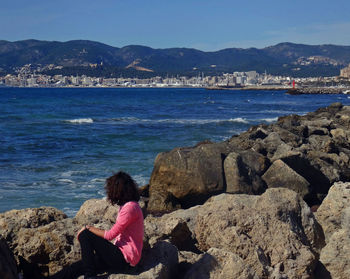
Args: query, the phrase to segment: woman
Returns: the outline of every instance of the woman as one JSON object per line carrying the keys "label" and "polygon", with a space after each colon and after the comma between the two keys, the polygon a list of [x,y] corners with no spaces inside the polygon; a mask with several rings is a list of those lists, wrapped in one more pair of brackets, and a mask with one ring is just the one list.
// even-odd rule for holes
{"label": "woman", "polygon": [[[80,243],[81,247],[82,260],[75,263],[52,276],[51,278],[76,278],[83,274],[85,279],[96,278],[98,273],[108,272],[119,273],[125,271],[134,266],[140,261],[143,244],[144,225],[142,211],[138,203],[139,199],[139,195],[137,186],[133,179],[126,172],[119,172],[107,179],[105,188],[108,200],[112,205],[116,204],[120,206],[119,212],[115,223],[110,230],[106,231],[87,225],[82,228],[78,233],[77,237]],[[108,241],[114,239],[114,244]]]}

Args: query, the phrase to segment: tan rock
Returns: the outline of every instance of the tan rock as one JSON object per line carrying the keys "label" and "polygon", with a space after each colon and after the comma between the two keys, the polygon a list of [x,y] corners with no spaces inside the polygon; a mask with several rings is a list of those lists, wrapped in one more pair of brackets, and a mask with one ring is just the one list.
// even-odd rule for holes
{"label": "tan rock", "polygon": [[350,206],[350,183],[337,182],[330,188],[328,194],[315,214],[317,220],[322,227],[325,235],[326,241],[331,238],[332,234],[341,229],[341,221],[343,217],[345,209]]}
{"label": "tan rock", "polygon": [[253,269],[259,277],[266,277],[277,273],[281,276],[288,276],[288,278],[312,278],[312,274],[317,261],[316,251],[319,251],[324,244],[322,237],[322,232],[309,208],[296,192],[282,188],[269,189],[261,196],[233,195],[223,194],[212,198],[200,208],[197,219],[197,226],[195,232],[201,250],[207,250],[211,248],[222,249],[233,253],[243,259],[245,266]]}
{"label": "tan rock", "polygon": [[187,279],[208,278],[215,279],[229,279],[233,278],[238,279],[256,279],[261,278],[256,275],[254,270],[251,268],[246,266],[244,260],[237,255],[231,252],[226,251],[215,248],[210,248],[206,253],[200,256],[200,258],[185,275],[184,278]]}
{"label": "tan rock", "polygon": [[189,207],[205,201],[210,195],[224,191],[223,164],[223,158],[232,151],[232,147],[226,142],[211,144],[213,143],[203,144],[195,147],[187,148],[176,148],[169,152],[159,154],[156,158],[153,171],[150,180],[150,186],[149,190],[150,198],[148,206],[148,210],[153,211],[166,211],[181,207]]}

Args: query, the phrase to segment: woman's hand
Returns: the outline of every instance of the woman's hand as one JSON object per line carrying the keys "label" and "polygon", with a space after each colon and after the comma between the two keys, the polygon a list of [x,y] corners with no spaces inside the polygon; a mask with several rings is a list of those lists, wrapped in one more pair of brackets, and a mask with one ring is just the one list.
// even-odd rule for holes
{"label": "woman's hand", "polygon": [[86,228],[87,230],[87,226],[82,227],[78,232],[77,235],[77,240],[81,232],[85,230]]}

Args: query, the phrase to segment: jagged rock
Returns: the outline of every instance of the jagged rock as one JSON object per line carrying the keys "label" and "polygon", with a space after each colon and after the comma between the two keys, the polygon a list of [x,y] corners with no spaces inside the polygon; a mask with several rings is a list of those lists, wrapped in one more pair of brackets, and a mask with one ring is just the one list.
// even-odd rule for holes
{"label": "jagged rock", "polygon": [[299,147],[302,142],[302,137],[277,125],[272,125],[271,127],[272,131],[277,133],[282,141],[283,142],[293,147]]}
{"label": "jagged rock", "polygon": [[60,270],[62,267],[72,263],[80,259],[80,246],[75,236],[81,227],[77,222],[70,218],[68,218],[63,220],[50,223],[50,224],[36,228],[28,228],[19,230],[14,251],[16,255],[22,256],[25,260],[32,264],[39,266],[43,274],[53,274]]}
{"label": "jagged rock", "polygon": [[266,183],[269,188],[284,187],[295,191],[303,197],[308,196],[311,192],[310,185],[308,181],[303,177],[296,172],[285,163],[281,160],[276,160],[265,173],[262,178]]}
{"label": "jagged rock", "polygon": [[[42,226],[49,225],[58,221],[63,221],[68,220],[66,215],[61,211],[55,208],[51,207],[42,207],[38,208],[33,208],[18,210],[13,210],[0,214],[0,233],[5,240],[6,240],[9,247],[13,253],[17,264],[21,263],[20,256],[23,256],[24,260],[27,260],[25,252],[20,250],[24,247],[22,247],[22,243],[28,247],[32,244],[28,243],[24,243],[22,238],[21,240],[23,231],[34,231]],[[43,269],[47,271],[47,267],[43,266]],[[38,241],[38,238],[35,240],[30,239],[30,241]],[[47,263],[48,259],[45,260]],[[38,237],[40,235],[35,235]]]}
{"label": "jagged rock", "polygon": [[338,166],[334,166],[332,161],[328,160],[326,154],[322,152],[316,151],[309,151],[307,154],[307,159],[308,157],[310,163],[315,169],[319,170],[322,174],[328,181],[329,188],[334,182],[340,181],[341,179],[341,174],[342,170]]}
{"label": "jagged rock", "polygon": [[234,152],[229,154],[224,161],[224,169],[226,184],[226,192],[231,193],[258,194],[265,191],[266,187],[260,176],[267,168],[269,164],[267,158],[260,154],[256,152],[248,150],[250,151],[244,151],[239,154]]}
{"label": "jagged rock", "polygon": [[120,207],[116,205],[112,205],[104,199],[90,199],[83,203],[76,215],[75,218],[77,222],[83,225],[88,224],[97,224],[102,220],[109,221],[110,225],[114,224]]}
{"label": "jagged rock", "polygon": [[67,218],[66,214],[59,210],[55,208],[51,207],[42,207],[38,208],[31,208],[19,210],[11,210],[4,213],[0,213],[0,234],[11,244],[13,239],[21,229],[26,228],[35,228],[51,223],[51,222],[61,220]]}
{"label": "jagged rock", "polygon": [[145,246],[154,244],[161,240],[167,239],[180,250],[195,251],[197,250],[195,243],[194,236],[194,232],[197,214],[200,207],[196,206],[185,210],[181,209],[164,215],[160,217],[155,217],[151,215],[148,215],[144,222],[145,226],[145,239],[144,244]]}
{"label": "jagged rock", "polygon": [[208,278],[215,279],[229,278],[242,279],[256,279],[261,278],[256,275],[254,269],[250,268],[245,265],[244,260],[237,255],[231,252],[226,251],[215,248],[210,248],[207,252],[203,254],[200,258],[185,275],[184,278],[187,279]]}
{"label": "jagged rock", "polygon": [[315,214],[318,221],[322,227],[326,238],[326,242],[332,235],[332,234],[341,229],[341,221],[343,218],[345,209],[350,206],[350,184],[348,181],[347,183],[337,182],[330,188],[328,194]]}
{"label": "jagged rock", "polygon": [[273,132],[269,134],[262,142],[267,153],[267,157],[270,158],[271,158],[276,151],[278,147],[284,143],[281,138],[279,134],[275,132]]}
{"label": "jagged rock", "polygon": [[0,278],[5,279],[17,279],[18,277],[16,261],[12,252],[9,248],[5,240],[1,237],[0,238]]}
{"label": "jagged rock", "polygon": [[195,233],[200,249],[205,251],[211,248],[223,249],[236,254],[243,259],[245,266],[254,270],[257,275],[264,278],[272,274],[278,274],[287,278],[312,278],[312,274],[318,259],[316,254],[324,245],[323,233],[306,203],[301,198],[298,194],[293,191],[282,188],[268,189],[262,196],[236,195],[222,194],[212,198],[203,205],[198,212],[197,223]]}
{"label": "jagged rock", "polygon": [[[346,278],[350,278],[350,260],[349,256],[350,250],[350,206],[345,209],[340,207],[336,200],[335,204],[337,204],[330,210],[334,211],[337,207],[339,209],[338,216],[340,211],[342,214],[342,220],[340,228],[333,233],[330,237],[326,246],[322,250],[320,256],[320,261],[325,269],[321,275],[325,274],[325,271],[329,272],[329,278],[339,279]],[[349,199],[349,190],[345,194]],[[339,201],[339,196],[334,197],[340,202]],[[332,220],[326,220],[329,222]]]}
{"label": "jagged rock", "polygon": [[158,154],[150,180],[150,187],[149,189],[150,197],[148,205],[148,210],[153,211],[167,211],[180,206],[186,208],[205,201],[211,195],[224,191],[225,185],[223,175],[223,159],[232,151],[232,147],[226,142],[200,145],[192,148],[178,148],[168,152]]}

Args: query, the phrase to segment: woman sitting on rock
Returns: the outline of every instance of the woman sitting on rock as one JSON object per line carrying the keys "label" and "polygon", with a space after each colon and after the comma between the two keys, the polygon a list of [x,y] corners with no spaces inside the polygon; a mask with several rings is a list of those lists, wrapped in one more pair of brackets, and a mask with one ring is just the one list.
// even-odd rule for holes
{"label": "woman sitting on rock", "polygon": [[[131,266],[135,266],[140,261],[143,244],[144,226],[144,220],[142,211],[138,203],[139,199],[139,195],[137,186],[133,179],[126,172],[119,172],[107,179],[105,188],[108,200],[112,205],[116,204],[120,206],[119,212],[115,223],[110,230],[106,231],[87,225],[82,228],[78,233],[77,237],[80,243],[81,249],[82,259],[52,276],[53,279],[64,278],[76,278],[83,274],[85,279],[92,278],[98,278],[96,274],[105,272],[120,273],[127,271]],[[109,240],[115,239],[113,245]]]}

